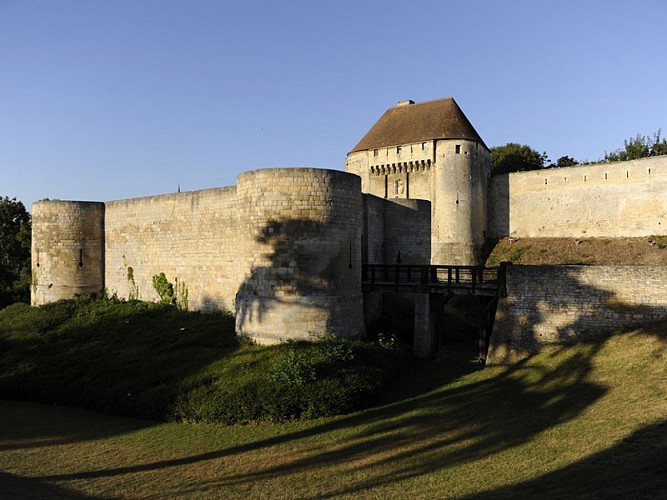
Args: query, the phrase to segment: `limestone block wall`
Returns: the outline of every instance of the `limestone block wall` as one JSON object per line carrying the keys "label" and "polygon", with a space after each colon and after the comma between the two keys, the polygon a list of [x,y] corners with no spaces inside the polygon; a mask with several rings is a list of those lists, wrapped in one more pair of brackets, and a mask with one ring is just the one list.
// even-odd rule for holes
{"label": "limestone block wall", "polygon": [[62,201],[42,201],[32,204],[32,288],[31,301],[33,306],[88,293],[100,293],[104,287],[104,220],[105,208],[103,203]]}
{"label": "limestone block wall", "polygon": [[385,251],[385,213],[386,201],[382,198],[364,193],[363,198],[363,214],[364,212],[362,251],[362,262],[370,264],[386,264]]}
{"label": "limestone block wall", "polygon": [[409,200],[403,199],[389,200],[370,195],[363,195],[364,207],[363,262],[371,264],[395,264],[400,251],[401,263],[406,264],[430,264],[431,238],[430,202],[423,200]]}
{"label": "limestone block wall", "polygon": [[489,352],[489,362],[499,362],[513,359],[527,353],[532,353],[547,345],[556,345],[585,341],[643,325],[648,322],[667,319],[667,266],[524,266],[508,265],[507,270],[507,297],[500,300]]}
{"label": "limestone block wall", "polygon": [[135,298],[154,301],[159,299],[152,282],[153,276],[162,273],[174,284],[181,298],[187,293],[188,309],[205,310],[216,308],[233,309],[235,295],[244,278],[245,265],[238,235],[238,211],[235,187],[169,194],[106,203],[105,281],[107,290],[123,298]]}
{"label": "limestone block wall", "polygon": [[312,169],[268,169],[244,173],[239,176],[237,185],[240,247],[245,258],[246,276],[236,296],[236,317],[237,333],[253,338],[262,343],[270,343],[292,339],[307,338],[312,334],[332,333],[343,336],[364,336],[361,273],[362,200],[359,177],[339,171]]}
{"label": "limestone block wall", "polygon": [[493,239],[505,236],[526,237],[639,237],[667,234],[667,156],[625,162],[515,173],[493,177],[490,187],[489,234]]}

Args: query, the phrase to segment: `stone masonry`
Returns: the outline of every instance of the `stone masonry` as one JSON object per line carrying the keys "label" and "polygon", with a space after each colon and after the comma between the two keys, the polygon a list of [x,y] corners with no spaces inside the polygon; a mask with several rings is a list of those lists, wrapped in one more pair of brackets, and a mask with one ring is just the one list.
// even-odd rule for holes
{"label": "stone masonry", "polygon": [[496,326],[492,335],[488,358],[489,362],[509,361],[524,355],[533,353],[546,345],[564,345],[598,338],[667,318],[667,266],[524,266],[508,265],[507,270],[507,297],[500,301],[498,308]]}
{"label": "stone masonry", "polygon": [[[225,309],[236,312],[238,332],[266,344],[331,332],[343,336],[365,336],[364,320],[375,317],[382,298],[375,294],[362,295],[360,274],[362,264],[480,264],[485,241],[504,236],[533,237],[606,237],[667,235],[667,156],[621,163],[524,172],[489,178],[489,149],[452,98],[420,103],[405,100],[386,112],[347,156],[346,171],[284,168],[256,170],[240,174],[236,186],[107,202],[43,201],[33,204],[32,303],[38,305],[81,294],[106,292],[127,299],[159,300],[151,280],[161,272],[172,282],[182,305],[195,310]],[[520,332],[518,347],[568,340],[576,329],[619,328],[634,321],[664,317],[667,276],[660,268],[631,269],[545,268],[524,270],[514,267],[509,278],[510,297],[501,302],[495,351],[500,354],[510,331]],[[433,307],[426,296],[411,302],[429,320]],[[414,344],[425,354],[431,347]]]}

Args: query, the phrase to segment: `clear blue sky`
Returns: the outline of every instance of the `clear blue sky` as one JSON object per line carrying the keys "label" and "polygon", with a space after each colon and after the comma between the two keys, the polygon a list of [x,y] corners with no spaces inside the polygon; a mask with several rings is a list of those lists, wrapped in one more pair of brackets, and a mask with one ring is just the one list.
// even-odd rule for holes
{"label": "clear blue sky", "polygon": [[163,193],[236,184],[238,172],[267,167],[310,166],[343,170],[345,156],[385,110],[404,98],[421,101],[453,96],[489,147],[516,141],[548,153],[552,161],[565,154],[580,160],[597,160],[635,134],[650,135],[662,127],[667,134],[667,3],[663,0],[591,1],[412,0],[408,1],[320,0],[0,0],[0,196],[16,197],[27,205],[42,198],[104,201]]}

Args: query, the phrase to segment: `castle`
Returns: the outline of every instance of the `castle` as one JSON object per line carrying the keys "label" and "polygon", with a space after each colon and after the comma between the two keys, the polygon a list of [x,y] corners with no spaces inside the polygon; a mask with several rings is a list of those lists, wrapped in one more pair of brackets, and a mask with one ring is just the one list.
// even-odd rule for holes
{"label": "castle", "polygon": [[420,103],[404,100],[386,112],[347,156],[346,171],[281,168],[250,171],[239,175],[235,186],[107,202],[41,201],[33,204],[32,303],[38,305],[80,294],[106,292],[120,297],[158,300],[152,277],[162,273],[173,283],[179,302],[193,310],[227,309],[236,312],[237,333],[266,344],[328,332],[344,336],[364,336],[364,297],[361,287],[361,264],[478,264],[485,240],[506,236],[529,237],[605,237],[667,235],[667,156],[614,164],[583,166],[490,176],[489,150],[453,98]]}

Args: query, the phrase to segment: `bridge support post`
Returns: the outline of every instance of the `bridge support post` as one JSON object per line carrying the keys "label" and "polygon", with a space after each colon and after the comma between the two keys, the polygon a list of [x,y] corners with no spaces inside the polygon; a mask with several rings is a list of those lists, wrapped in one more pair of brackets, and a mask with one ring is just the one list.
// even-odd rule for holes
{"label": "bridge support post", "polygon": [[480,313],[479,322],[479,361],[485,365],[488,352],[490,338],[492,333],[495,320],[495,316],[499,298],[498,296],[492,297],[486,297],[478,296],[479,309]]}
{"label": "bridge support post", "polygon": [[414,338],[413,347],[413,352],[416,357],[429,358],[435,354],[435,329],[437,310],[433,295],[428,293],[415,293],[415,300]]}

